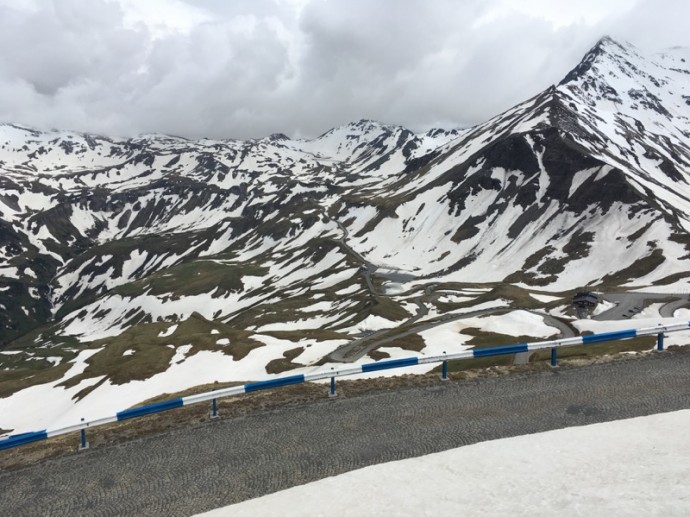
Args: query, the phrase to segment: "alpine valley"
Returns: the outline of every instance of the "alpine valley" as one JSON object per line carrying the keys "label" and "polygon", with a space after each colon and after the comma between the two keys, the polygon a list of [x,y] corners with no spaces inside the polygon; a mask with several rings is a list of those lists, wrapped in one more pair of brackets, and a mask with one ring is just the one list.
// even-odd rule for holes
{"label": "alpine valley", "polygon": [[[652,55],[604,37],[560,83],[476,127],[419,133],[366,120],[333,129],[313,140],[293,140],[279,133],[259,140],[191,140],[163,135],[146,135],[127,140],[61,131],[43,132],[12,124],[0,125],[0,434],[75,423],[82,417],[99,417],[154,397],[208,383],[263,380],[286,371],[305,372],[345,362],[430,354],[596,329],[594,320],[578,319],[569,305],[575,290],[681,294],[690,288],[690,48],[673,48]],[[660,318],[664,315],[641,303],[634,318]],[[680,303],[672,317],[687,314]]]}

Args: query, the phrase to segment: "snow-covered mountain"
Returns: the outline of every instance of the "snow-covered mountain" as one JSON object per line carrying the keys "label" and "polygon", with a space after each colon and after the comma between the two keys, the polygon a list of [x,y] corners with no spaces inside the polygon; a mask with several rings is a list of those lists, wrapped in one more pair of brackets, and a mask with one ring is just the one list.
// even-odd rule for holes
{"label": "snow-covered mountain", "polygon": [[[313,140],[294,140],[280,134],[252,141],[192,141],[170,136],[148,135],[126,140],[60,131],[43,132],[15,125],[0,125],[0,340],[8,349],[0,355],[0,367],[11,373],[0,397],[27,385],[63,379],[84,347],[96,351],[66,385],[92,389],[95,383],[144,379],[202,351],[221,352],[238,361],[252,352],[277,370],[316,363],[337,347],[376,329],[427,322],[447,312],[470,307],[525,307],[524,296],[535,290],[559,298],[579,287],[679,290],[687,286],[690,245],[690,52],[682,47],[647,56],[632,46],[603,38],[560,83],[477,127],[415,134],[407,129],[364,120],[334,129]],[[252,370],[236,376],[257,377]]]}

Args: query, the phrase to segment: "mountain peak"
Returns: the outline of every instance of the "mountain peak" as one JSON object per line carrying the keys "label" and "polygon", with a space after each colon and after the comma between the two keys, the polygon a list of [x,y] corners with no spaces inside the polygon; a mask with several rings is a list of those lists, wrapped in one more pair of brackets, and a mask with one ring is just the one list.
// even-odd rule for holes
{"label": "mountain peak", "polygon": [[615,39],[608,35],[603,35],[598,41],[593,48],[600,48],[604,50],[611,47],[624,48],[629,44],[623,44]]}
{"label": "mountain peak", "polygon": [[[258,140],[183,140],[156,135],[124,140],[70,132],[33,133],[20,127],[0,124],[0,352],[0,368],[18,372],[12,395],[0,397],[0,428],[24,431],[6,408],[24,402],[28,387],[54,379],[38,388],[55,409],[56,418],[77,414],[103,400],[138,402],[116,386],[164,373],[169,389],[154,379],[138,394],[142,398],[189,388],[189,379],[178,372],[207,371],[197,382],[261,380],[287,368],[303,373],[330,360],[355,360],[402,335],[414,335],[416,354],[437,354],[441,343],[428,347],[423,333],[475,309],[518,310],[528,298],[541,303],[545,314],[568,315],[567,290],[589,284],[595,288],[678,292],[690,286],[690,57],[681,48],[647,56],[606,36],[597,42],[563,86],[553,86],[484,123],[461,131],[432,130],[419,136],[401,127],[363,119],[331,130],[315,140],[287,140],[280,133]],[[457,332],[444,332],[450,346],[464,346]],[[328,358],[339,342],[348,347]],[[251,350],[262,347],[259,359]]]}
{"label": "mountain peak", "polygon": [[386,126],[374,120],[364,118],[357,121],[349,123],[346,127],[360,131],[364,132],[373,131],[377,131]]}
{"label": "mountain peak", "polygon": [[627,43],[623,44],[615,40],[609,36],[603,36],[585,55],[578,65],[569,72],[559,84],[562,85],[575,81],[588,74],[597,63],[611,60],[619,62],[621,57],[626,58],[632,56],[639,56],[638,52],[632,44]]}

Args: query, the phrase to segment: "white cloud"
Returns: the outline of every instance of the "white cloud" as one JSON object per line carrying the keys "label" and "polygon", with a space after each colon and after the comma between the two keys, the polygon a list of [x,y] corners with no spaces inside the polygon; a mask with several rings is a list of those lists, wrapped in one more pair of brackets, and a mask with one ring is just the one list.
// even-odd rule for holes
{"label": "white cloud", "polygon": [[180,0],[118,0],[124,12],[123,25],[131,28],[141,24],[149,30],[154,38],[162,37],[177,32],[188,33],[196,26],[212,19],[212,14],[196,6],[188,4]]}
{"label": "white cloud", "polygon": [[584,23],[590,25],[596,24],[630,10],[637,4],[637,0],[609,0],[605,2],[598,0],[580,0],[576,2],[568,2],[548,0],[522,0],[518,2],[507,0],[499,0],[492,12],[496,16],[509,13],[518,13],[546,21],[556,29],[569,26],[574,23]]}
{"label": "white cloud", "polygon": [[242,1],[124,0],[59,0],[40,2],[0,1],[0,75],[0,121],[122,135],[146,132],[167,132],[191,137],[248,138],[274,133],[317,135],[333,126],[365,117],[418,129],[441,123],[448,125],[478,123],[558,82],[602,35],[610,34],[651,50],[672,45],[690,45],[686,26],[690,5],[680,0],[616,0],[608,3],[535,0],[517,3],[500,0],[436,1],[423,3],[407,0],[267,0]]}

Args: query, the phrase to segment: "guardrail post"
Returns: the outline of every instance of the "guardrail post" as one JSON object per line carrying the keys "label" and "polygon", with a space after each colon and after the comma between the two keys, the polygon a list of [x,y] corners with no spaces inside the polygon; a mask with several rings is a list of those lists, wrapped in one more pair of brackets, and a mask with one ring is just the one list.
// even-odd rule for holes
{"label": "guardrail post", "polygon": [[551,351],[551,359],[550,363],[552,367],[556,367],[557,365],[557,348],[552,348]]}
{"label": "guardrail post", "polygon": [[337,396],[336,389],[336,381],[335,377],[331,377],[330,380],[330,387],[329,396],[330,398],[335,397]]}
{"label": "guardrail post", "polygon": [[215,398],[213,399],[212,400],[212,407],[211,418],[213,419],[218,418],[217,403],[217,399]]}
{"label": "guardrail post", "polygon": [[448,380],[448,361],[446,360],[445,359],[442,363],[442,373],[441,380],[445,381]]}
{"label": "guardrail post", "polygon": [[658,334],[657,335],[657,350],[659,351],[663,351],[664,349],[664,333],[662,332]]}
{"label": "guardrail post", "polygon": [[[80,437],[81,437],[79,449],[77,450],[84,450],[89,448],[89,445],[86,439],[86,432],[84,428],[82,428],[80,432]],[[81,422],[84,422],[84,418],[81,418]]]}

